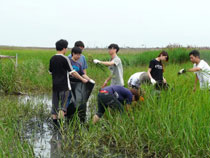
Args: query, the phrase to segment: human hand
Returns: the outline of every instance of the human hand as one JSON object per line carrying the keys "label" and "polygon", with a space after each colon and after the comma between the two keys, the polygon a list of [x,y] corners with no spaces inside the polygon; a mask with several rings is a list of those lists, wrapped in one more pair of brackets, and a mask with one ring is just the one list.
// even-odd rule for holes
{"label": "human hand", "polygon": [[154,85],[157,83],[156,80],[155,81],[152,77],[151,79],[151,83]]}
{"label": "human hand", "polygon": [[88,80],[83,78],[82,81],[83,83],[87,83],[88,81]]}
{"label": "human hand", "polygon": [[187,72],[186,71],[185,69],[181,69],[180,71],[179,69],[178,75],[180,75]]}
{"label": "human hand", "polygon": [[97,59],[95,59],[92,61],[96,64],[100,63],[101,61]]}

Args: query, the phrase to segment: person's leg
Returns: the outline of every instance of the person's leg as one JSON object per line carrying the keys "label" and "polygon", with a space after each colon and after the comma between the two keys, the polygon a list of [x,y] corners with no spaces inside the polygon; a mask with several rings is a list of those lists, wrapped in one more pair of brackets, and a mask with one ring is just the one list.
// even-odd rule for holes
{"label": "person's leg", "polygon": [[105,107],[107,107],[107,105],[103,103],[103,101],[106,97],[106,95],[99,93],[98,96],[98,109],[97,113],[93,116],[93,122],[94,124],[98,122],[103,115],[105,111]]}
{"label": "person's leg", "polygon": [[68,109],[68,107],[71,101],[72,95],[70,90],[69,94],[66,105],[66,109]]}
{"label": "person's leg", "polygon": [[107,105],[114,110],[116,109],[121,113],[123,113],[124,110],[122,105],[118,99],[114,96],[113,95],[109,95],[108,100],[110,101],[106,102]]}
{"label": "person's leg", "polygon": [[67,91],[63,91],[59,93],[60,98],[61,100],[61,104],[59,108],[59,114],[58,118],[64,118],[64,114],[65,114],[67,110],[66,111],[66,106],[68,99],[70,91],[68,89]]}
{"label": "person's leg", "polygon": [[81,122],[84,123],[86,119],[86,108],[87,104],[85,102],[84,104],[80,104],[79,108],[78,109],[78,115],[80,119]]}
{"label": "person's leg", "polygon": [[53,91],[52,96],[52,107],[51,112],[53,120],[54,123],[57,124],[57,117],[59,102],[59,93],[57,91]]}

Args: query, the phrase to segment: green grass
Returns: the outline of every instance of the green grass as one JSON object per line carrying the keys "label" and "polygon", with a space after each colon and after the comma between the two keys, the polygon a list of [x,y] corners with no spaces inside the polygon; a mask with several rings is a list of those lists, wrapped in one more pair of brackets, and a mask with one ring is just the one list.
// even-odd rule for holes
{"label": "green grass", "polygon": [[30,117],[29,112],[30,111],[31,111],[30,107],[26,106],[22,106],[13,101],[9,100],[12,98],[8,97],[3,97],[5,98],[0,97],[1,101],[0,110],[0,147],[1,145],[0,152],[0,157],[16,157],[20,158],[25,157],[33,157],[33,150],[32,148],[27,141],[23,140],[22,139],[20,135],[20,129],[19,129],[21,122],[24,122],[27,117]]}
{"label": "green grass", "polygon": [[[31,50],[23,49],[1,49],[0,54],[5,55],[14,55],[18,54],[18,67],[16,70],[12,61],[8,59],[0,59],[0,86],[3,91],[7,93],[20,92],[26,93],[33,92],[31,93],[49,91],[51,90],[51,77],[48,72],[50,58],[57,52],[53,50],[29,49]],[[153,50],[145,52],[142,52],[138,49],[135,51],[131,49],[131,53],[127,50],[122,50],[118,53],[121,59],[124,66],[125,72],[127,68],[128,69],[137,68],[140,72],[142,66],[147,67],[149,62],[150,60],[154,58],[159,54],[161,50]],[[97,66],[92,63],[92,61],[95,57],[101,60],[109,60],[109,56],[107,50],[87,50],[83,52],[87,59],[89,67],[88,72],[89,76],[96,80],[100,85],[102,80],[110,74],[107,68],[103,66]],[[181,63],[185,62],[189,60],[188,54],[190,50],[183,48],[173,48],[165,50],[169,53],[170,59],[170,63]],[[124,73],[126,79],[128,78],[127,73]],[[144,69],[145,72],[147,68]],[[100,73],[103,72],[103,75]]]}
{"label": "green grass", "polygon": [[[65,130],[61,132],[63,138],[61,146],[61,150],[64,154],[77,155],[85,157],[116,157],[120,155],[123,157],[173,157],[199,158],[209,157],[210,153],[210,124],[210,110],[209,106],[210,100],[210,92],[198,90],[193,92],[194,79],[195,77],[193,73],[187,73],[181,76],[176,75],[179,69],[192,67],[192,63],[189,62],[188,54],[190,50],[181,48],[168,50],[170,57],[170,61],[166,65],[164,75],[170,86],[170,90],[161,92],[160,96],[156,95],[152,86],[142,86],[145,93],[145,101],[136,105],[131,113],[122,115],[117,113],[112,115],[107,112],[98,124],[92,125],[91,120],[87,123],[88,129],[80,125],[76,120],[70,125],[65,125]],[[12,55],[19,53],[19,66],[17,70],[14,69],[11,62],[7,60],[1,61],[0,85],[3,90],[10,92],[19,90],[25,92],[49,92],[51,89],[51,76],[47,73],[49,60],[55,52],[51,50],[0,50],[0,54],[7,54]],[[33,152],[32,147],[29,142],[22,138],[22,130],[21,126],[31,118],[35,117],[41,120],[49,115],[43,107],[35,107],[28,105],[19,105],[16,100],[11,100],[10,97],[2,97],[0,108],[0,147],[0,157],[14,157],[14,153],[17,153],[18,157],[33,157]],[[124,67],[124,78],[126,83],[131,74],[140,71],[147,71],[148,62],[158,54],[160,50],[159,51],[123,53],[118,55],[123,59]],[[98,87],[100,87],[105,79],[109,74],[108,68],[95,65],[90,62],[89,63],[88,75],[96,81]],[[107,54],[100,52],[90,52],[86,51],[85,54],[89,61],[94,58],[105,59],[110,58]],[[91,103],[91,115],[95,115],[97,89],[93,92],[94,98]],[[209,51],[203,50],[201,55],[206,61],[210,61]]]}

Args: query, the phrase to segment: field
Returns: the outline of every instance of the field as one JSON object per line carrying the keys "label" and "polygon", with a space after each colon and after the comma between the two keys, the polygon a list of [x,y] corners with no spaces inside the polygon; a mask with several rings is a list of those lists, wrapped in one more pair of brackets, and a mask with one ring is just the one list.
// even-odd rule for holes
{"label": "field", "polygon": [[[209,106],[210,101],[209,92],[199,90],[199,84],[196,92],[193,92],[194,81],[195,77],[193,73],[188,73],[181,76],[177,75],[178,70],[182,68],[191,68],[193,63],[190,63],[188,54],[192,49],[180,48],[171,48],[167,50],[170,57],[169,62],[164,64],[165,68],[164,76],[170,85],[170,89],[159,94],[155,94],[153,86],[149,85],[142,86],[145,93],[145,101],[137,104],[129,114],[121,115],[117,113],[112,115],[107,112],[106,116],[98,124],[93,125],[90,119],[89,119],[85,125],[80,125],[76,119],[70,124],[64,124],[60,132],[61,137],[59,145],[58,155],[53,157],[121,157],[172,157],[185,157],[187,158],[210,157],[210,110]],[[37,126],[43,122],[49,123],[50,114],[45,105],[41,104],[37,106],[33,106],[30,102],[25,104],[18,101],[18,97],[13,95],[20,93],[31,95],[42,95],[51,93],[51,77],[48,73],[49,60],[52,55],[56,53],[54,50],[46,49],[0,49],[0,55],[13,55],[18,54],[18,68],[15,69],[12,61],[5,59],[0,61],[0,126],[0,157],[35,157],[34,152],[33,143],[26,138],[25,132],[29,127],[33,128],[33,133],[40,129]],[[124,78],[127,88],[127,80],[133,73],[141,71],[147,71],[149,61],[154,58],[159,54],[160,50],[147,50],[141,51],[136,49],[126,50],[119,51],[119,56],[122,60],[124,68]],[[109,75],[109,71],[106,67],[93,64],[92,59],[108,60],[109,56],[106,50],[101,49],[95,50],[88,49],[83,52],[87,59],[89,67],[87,71],[88,75],[96,81],[96,86],[93,92],[93,98],[90,102],[90,118],[94,114],[97,106],[96,101],[97,91],[105,79]],[[210,50],[201,50],[201,57],[210,64]],[[33,126],[26,126],[31,122],[33,122]]]}

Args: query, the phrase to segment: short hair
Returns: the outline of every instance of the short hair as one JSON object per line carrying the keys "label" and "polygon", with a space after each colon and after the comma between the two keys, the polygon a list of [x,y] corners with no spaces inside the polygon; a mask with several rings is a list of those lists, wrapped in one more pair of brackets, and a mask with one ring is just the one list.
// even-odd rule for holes
{"label": "short hair", "polygon": [[55,43],[56,47],[57,52],[58,51],[62,51],[62,50],[67,48],[68,46],[68,41],[63,39],[60,40]]}
{"label": "short hair", "polygon": [[136,89],[133,88],[131,89],[130,90],[135,99],[135,101],[138,101],[140,97],[139,91]]}
{"label": "short hair", "polygon": [[117,44],[110,44],[108,47],[108,49],[116,49],[116,52],[118,52],[120,48],[119,47]]}
{"label": "short hair", "polygon": [[82,52],[82,50],[78,47],[73,47],[71,51],[71,55],[73,56],[73,54],[81,54]]}
{"label": "short hair", "polygon": [[167,57],[166,60],[167,62],[169,60],[169,56],[167,52],[166,51],[162,51],[158,56],[159,58],[162,54],[162,56],[166,56]]}
{"label": "short hair", "polygon": [[189,56],[193,55],[195,57],[199,57],[200,59],[200,55],[199,51],[195,50],[192,50],[189,54]]}
{"label": "short hair", "polygon": [[74,47],[80,47],[85,48],[85,46],[83,42],[81,41],[76,41],[74,45]]}

